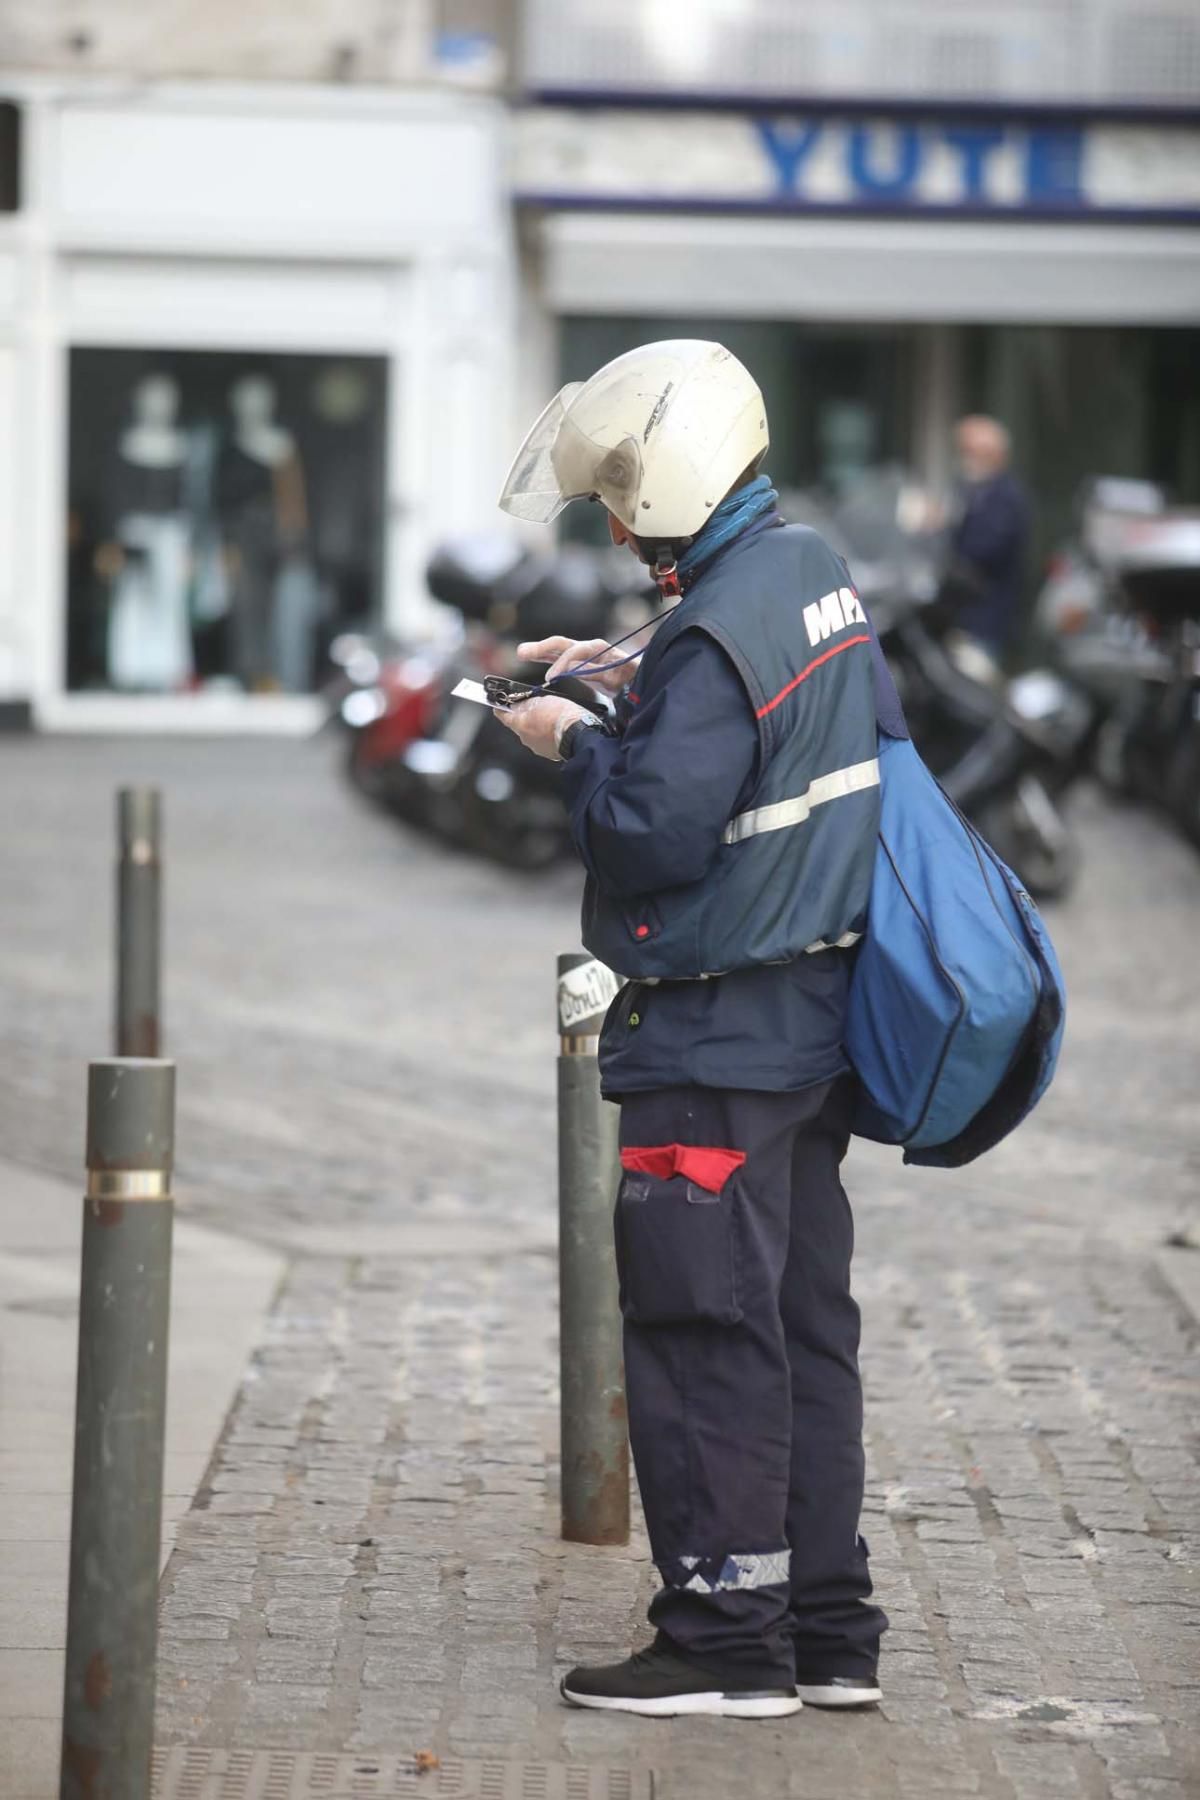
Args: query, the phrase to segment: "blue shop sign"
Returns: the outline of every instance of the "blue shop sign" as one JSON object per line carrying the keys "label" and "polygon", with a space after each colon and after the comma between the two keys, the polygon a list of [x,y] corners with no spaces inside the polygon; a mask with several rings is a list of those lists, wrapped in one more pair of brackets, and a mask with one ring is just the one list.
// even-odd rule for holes
{"label": "blue shop sign", "polygon": [[[794,123],[765,118],[754,122],[774,176],[777,200],[806,200],[806,166],[823,139],[837,143],[850,197],[865,205],[911,206],[931,203],[922,192],[929,164],[941,152],[949,151],[957,179],[957,191],[946,195],[942,203],[972,208],[993,205],[1064,208],[1087,206],[1083,179],[1084,129],[1080,126],[1042,125],[1023,128],[997,124],[944,124],[860,122],[848,125],[824,120]],[[1011,166],[1014,151],[1020,186],[1016,196],[1001,187],[996,174],[1005,151]]]}
{"label": "blue shop sign", "polygon": [[746,113],[618,107],[532,107],[516,120],[516,190],[519,201],[543,206],[722,212],[736,211],[1133,219],[1191,222],[1200,217],[1200,127],[1189,121],[1139,122],[985,117]]}

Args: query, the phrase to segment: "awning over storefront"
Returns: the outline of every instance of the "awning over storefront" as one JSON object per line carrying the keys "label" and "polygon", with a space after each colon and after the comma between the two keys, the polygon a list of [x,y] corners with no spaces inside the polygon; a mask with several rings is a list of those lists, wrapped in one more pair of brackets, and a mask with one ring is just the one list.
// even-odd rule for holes
{"label": "awning over storefront", "polygon": [[903,220],[696,216],[564,211],[544,214],[536,223],[545,304],[560,313],[670,315],[697,310],[710,317],[1073,324],[1188,324],[1200,321],[1200,231],[1193,228],[1132,225],[989,223],[910,218]]}

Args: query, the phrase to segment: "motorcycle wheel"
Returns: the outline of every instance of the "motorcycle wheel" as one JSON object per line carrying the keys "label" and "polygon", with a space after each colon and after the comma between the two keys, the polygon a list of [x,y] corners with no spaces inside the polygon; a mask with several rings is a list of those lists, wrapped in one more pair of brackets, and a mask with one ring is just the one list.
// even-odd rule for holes
{"label": "motorcycle wheel", "polygon": [[1102,725],[1097,737],[1093,763],[1095,774],[1111,798],[1121,802],[1139,798],[1140,787],[1134,767],[1130,748],[1128,728],[1119,720],[1109,719]]}
{"label": "motorcycle wheel", "polygon": [[[975,822],[979,831],[1004,862],[1012,868],[1034,900],[1063,899],[1077,879],[1082,855],[1074,835],[1059,821],[1053,830],[1047,828],[1049,821],[1038,818],[1042,806],[1030,807],[1019,791],[992,803]],[[1047,807],[1054,806],[1041,789]]]}
{"label": "motorcycle wheel", "polygon": [[565,831],[536,822],[475,812],[462,837],[469,849],[504,867],[533,872],[547,868],[565,854],[569,846]]}
{"label": "motorcycle wheel", "polygon": [[490,803],[473,792],[466,810],[462,840],[469,849],[501,865],[515,870],[536,871],[547,868],[568,852],[569,836],[561,806],[555,797],[549,804],[535,796],[527,796],[512,803]]}
{"label": "motorcycle wheel", "polygon": [[1192,724],[1184,738],[1177,746],[1168,765],[1165,788],[1168,806],[1175,819],[1192,842],[1200,847],[1200,722]]}
{"label": "motorcycle wheel", "polygon": [[532,872],[547,868],[566,854],[567,847],[560,835],[543,829],[532,828],[512,835],[493,839],[486,852],[492,859],[509,868]]}
{"label": "motorcycle wheel", "polygon": [[374,762],[366,755],[362,739],[357,736],[350,744],[345,766],[350,783],[368,802],[405,824],[425,829],[437,829],[436,821],[431,818],[431,802],[427,788],[396,760],[386,763]]}
{"label": "motorcycle wheel", "polygon": [[344,768],[351,784],[371,802],[382,805],[385,800],[385,790],[379,766],[371,762],[365,754],[365,741],[362,733],[356,731],[351,734],[347,745]]}

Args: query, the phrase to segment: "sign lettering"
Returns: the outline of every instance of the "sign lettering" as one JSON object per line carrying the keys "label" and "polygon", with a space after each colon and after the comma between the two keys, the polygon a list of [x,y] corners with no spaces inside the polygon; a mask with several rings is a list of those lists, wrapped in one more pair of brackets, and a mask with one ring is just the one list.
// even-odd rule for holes
{"label": "sign lettering", "polygon": [[803,616],[810,645],[815,646],[832,635],[847,628],[852,624],[864,624],[864,616],[857,597],[849,587],[843,587],[828,593],[803,609]]}
{"label": "sign lettering", "polygon": [[1011,205],[1073,207],[1087,203],[1081,183],[1085,130],[1074,126],[1039,127],[956,124],[931,126],[885,121],[856,122],[797,122],[763,119],[754,122],[780,199],[825,201],[838,177],[849,201],[915,206],[924,202],[976,207]]}

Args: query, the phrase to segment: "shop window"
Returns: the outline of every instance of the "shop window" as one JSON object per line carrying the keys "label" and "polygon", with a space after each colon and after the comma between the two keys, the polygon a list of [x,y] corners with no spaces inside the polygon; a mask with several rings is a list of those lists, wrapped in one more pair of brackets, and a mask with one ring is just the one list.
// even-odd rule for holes
{"label": "shop window", "polygon": [[76,348],[70,355],[67,550],[67,683],[70,688],[159,694],[218,689],[253,693],[308,692],[320,677],[326,645],[347,624],[369,622],[380,614],[387,365],[383,358]]}

